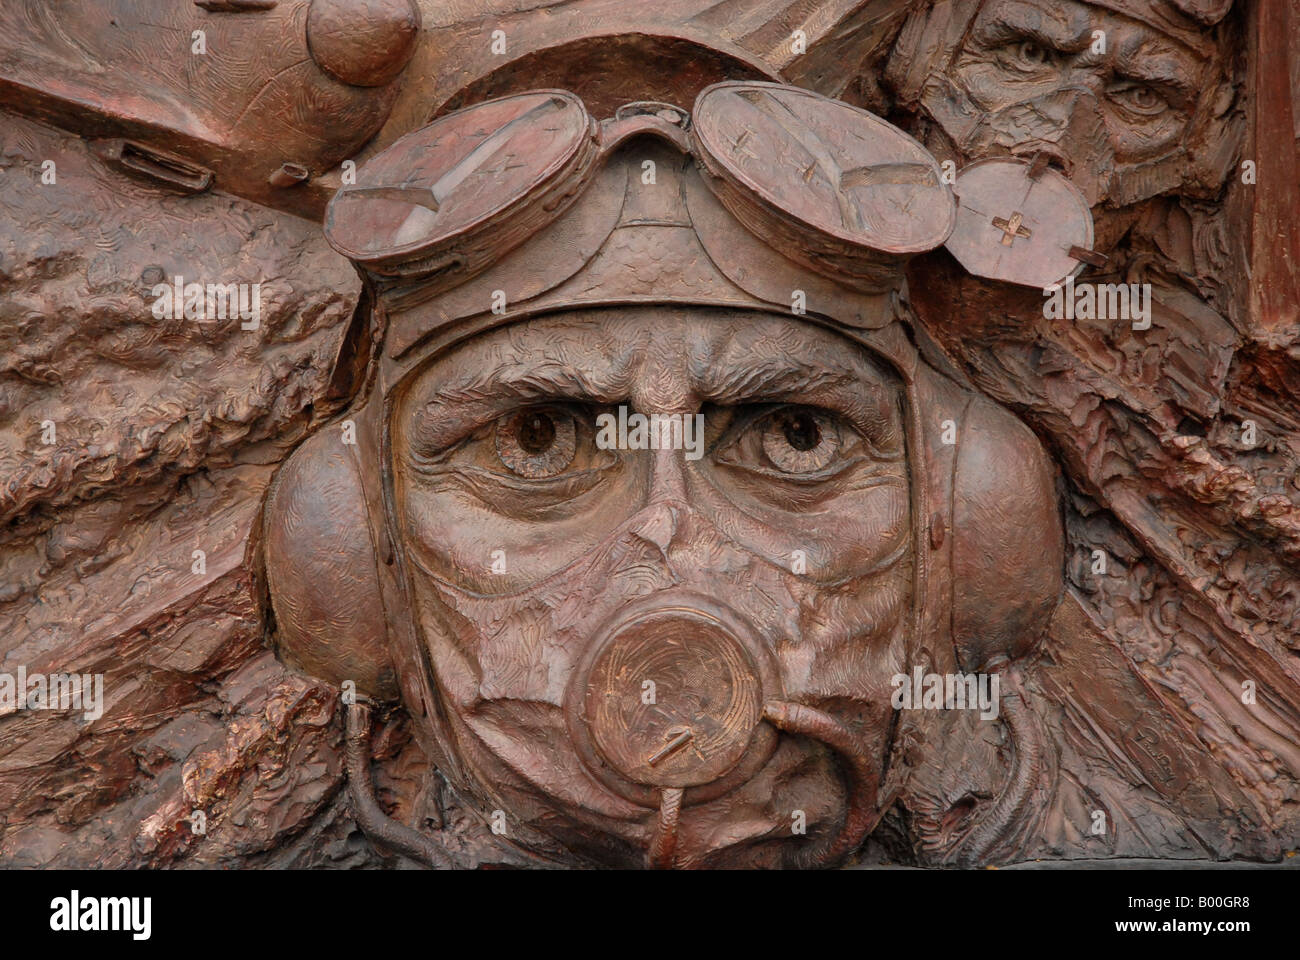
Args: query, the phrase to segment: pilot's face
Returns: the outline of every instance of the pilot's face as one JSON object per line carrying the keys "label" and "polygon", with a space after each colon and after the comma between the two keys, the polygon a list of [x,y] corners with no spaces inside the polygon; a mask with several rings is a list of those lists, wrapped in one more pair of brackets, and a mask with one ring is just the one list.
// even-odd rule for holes
{"label": "pilot's face", "polygon": [[[397,394],[392,421],[396,517],[416,613],[453,743],[485,817],[504,810],[508,835],[539,829],[593,860],[639,866],[659,844],[658,862],[686,865],[800,864],[840,827],[848,793],[836,757],[818,740],[780,732],[762,718],[764,702],[792,701],[818,708],[842,722],[878,768],[884,762],[891,730],[890,678],[905,668],[912,576],[910,489],[899,384],[868,352],[836,334],[792,318],[753,313],[653,307],[573,313],[521,323],[476,338],[421,370]],[[663,855],[665,808],[680,800],[671,855]],[[652,430],[637,432],[637,415],[660,415],[657,450]]]}
{"label": "pilot's face", "polygon": [[988,0],[979,12],[948,74],[980,118],[974,125],[959,123],[943,101],[952,95],[943,85],[930,84],[922,101],[950,133],[966,161],[1007,153],[1030,156],[1041,150],[1066,171],[1092,204],[1125,205],[1177,186],[1186,160],[1181,151],[1201,93],[1213,79],[1210,64],[1185,46],[1143,24],[1103,8],[1074,0]]}

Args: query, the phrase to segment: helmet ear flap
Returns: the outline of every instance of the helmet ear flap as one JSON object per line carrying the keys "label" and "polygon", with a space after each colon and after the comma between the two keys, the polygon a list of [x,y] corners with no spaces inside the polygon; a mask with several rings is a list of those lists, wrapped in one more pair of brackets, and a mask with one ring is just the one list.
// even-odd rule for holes
{"label": "helmet ear flap", "polygon": [[352,680],[357,693],[380,700],[397,700],[398,688],[389,653],[386,623],[377,570],[377,554],[369,523],[365,494],[353,447],[341,443],[336,431],[320,431],[300,446],[279,469],[271,488],[262,520],[266,577],[277,625],[277,654],[289,665],[322,680],[340,685]]}
{"label": "helmet ear flap", "polygon": [[1064,586],[1064,549],[1062,523],[1057,498],[1055,469],[1035,434],[1009,412],[981,396],[973,397],[959,426],[952,495],[953,642],[962,668],[976,672],[1001,659],[1015,660],[1030,653],[1042,637],[1060,601]]}
{"label": "helmet ear flap", "polygon": [[917,366],[915,400],[920,412],[929,518],[930,570],[926,594],[928,628],[935,636],[950,635],[958,669],[974,673],[1029,654],[1039,642],[1062,597],[1064,585],[1064,541],[1056,489],[1056,470],[1035,434],[1010,412],[921,363]]}

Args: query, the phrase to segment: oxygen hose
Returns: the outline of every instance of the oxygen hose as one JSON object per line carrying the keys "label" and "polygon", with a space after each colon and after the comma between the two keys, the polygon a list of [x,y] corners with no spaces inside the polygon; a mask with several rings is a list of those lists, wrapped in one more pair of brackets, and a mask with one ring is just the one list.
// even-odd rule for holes
{"label": "oxygen hose", "polygon": [[[800,857],[802,868],[837,862],[856,848],[874,827],[893,798],[888,798],[885,806],[878,805],[879,778],[875,766],[865,754],[858,739],[841,721],[813,707],[791,701],[769,700],[764,703],[763,717],[781,731],[820,741],[843,759],[848,804],[840,830],[828,835]],[[676,867],[677,834],[683,792],[679,789],[664,789],[658,819],[648,854],[650,865],[658,870]]]}
{"label": "oxygen hose", "polygon": [[1044,747],[1019,671],[1012,669],[1002,672],[1003,681],[1010,689],[1000,697],[1000,706],[1014,749],[1013,763],[1006,785],[989,812],[976,823],[956,847],[956,862],[962,866],[973,866],[987,860],[999,842],[1004,839],[1011,824],[1021,818],[1037,787],[1044,760]]}
{"label": "oxygen hose", "polygon": [[430,838],[390,817],[380,807],[375,797],[370,769],[371,710],[368,704],[357,702],[346,707],[346,761],[349,791],[357,824],[369,839],[398,853],[437,869],[452,869],[455,865],[447,853]]}
{"label": "oxygen hose", "polygon": [[[769,700],[764,704],[763,717],[780,730],[822,742],[843,759],[848,804],[842,826],[800,857],[803,868],[834,863],[851,853],[873,829],[894,798],[877,798],[879,779],[874,765],[864,753],[857,738],[841,721],[813,707],[789,701]],[[357,824],[371,841],[434,868],[449,869],[455,866],[449,855],[428,837],[386,815],[375,798],[370,768],[370,705],[360,702],[348,705],[346,715],[346,759],[349,791]],[[1016,748],[1015,762],[1006,788],[988,815],[980,820],[962,842],[958,862],[966,866],[982,860],[1005,833],[1006,827],[1020,815],[1034,787],[1041,765],[1041,745],[1023,704],[1023,693],[1013,677],[1011,696],[1003,699],[1003,708]],[[676,868],[677,837],[684,790],[671,788],[663,790],[655,831],[648,853],[649,864],[656,869]]]}
{"label": "oxygen hose", "polygon": [[684,791],[680,788],[666,788],[662,791],[658,822],[649,851],[649,863],[655,869],[672,869],[675,865],[677,834],[681,807]]}
{"label": "oxygen hose", "polygon": [[829,714],[803,704],[773,700],[765,703],[763,716],[781,731],[805,736],[822,742],[841,757],[845,763],[847,803],[843,824],[837,833],[830,834],[816,847],[804,854],[802,867],[833,863],[841,859],[857,847],[876,824],[885,811],[878,803],[879,772],[862,750],[861,741],[840,721]]}

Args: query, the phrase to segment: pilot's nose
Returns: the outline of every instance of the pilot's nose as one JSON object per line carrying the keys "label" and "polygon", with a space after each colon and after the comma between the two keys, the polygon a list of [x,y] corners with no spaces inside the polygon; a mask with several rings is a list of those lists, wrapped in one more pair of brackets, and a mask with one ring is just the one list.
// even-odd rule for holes
{"label": "pilot's nose", "polygon": [[687,502],[684,459],[683,450],[661,449],[645,451],[651,458],[651,473],[647,503],[630,525],[630,534],[657,549],[666,563],[669,559],[669,551],[681,530],[689,509]]}
{"label": "pilot's nose", "polygon": [[680,501],[661,501],[653,503],[643,511],[633,523],[629,532],[639,539],[657,548],[666,562],[670,547],[677,534],[682,518],[684,506]]}

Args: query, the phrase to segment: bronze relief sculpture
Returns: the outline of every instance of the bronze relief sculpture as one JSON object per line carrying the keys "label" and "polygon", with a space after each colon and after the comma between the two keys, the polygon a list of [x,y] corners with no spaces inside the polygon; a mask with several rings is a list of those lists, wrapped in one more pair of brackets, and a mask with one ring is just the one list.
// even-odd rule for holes
{"label": "bronze relief sculpture", "polygon": [[[771,5],[582,3],[453,21],[413,0],[196,4],[177,24],[303,59],[245,100],[196,99],[185,135],[170,104],[245,76],[218,57],[176,91],[150,80],[132,100],[130,70],[81,84],[33,79],[66,35],[92,60],[93,42],[32,3],[8,13],[25,30],[0,61],[8,156],[31,166],[53,152],[63,173],[34,197],[8,188],[31,237],[15,233],[5,268],[13,317],[5,428],[31,437],[6,454],[6,672],[102,677],[106,694],[93,719],[15,701],[1,720],[5,862],[35,865],[817,867],[881,861],[966,866],[1055,858],[1277,859],[1296,845],[1300,677],[1295,666],[1294,300],[1294,220],[1296,193],[1291,81],[1258,65],[1292,62],[1297,18],[1205,0],[971,0]],[[84,281],[91,308],[54,339],[37,322],[64,305],[88,224],[72,212],[88,202],[99,213]],[[116,17],[144,44],[149,30],[122,0]]]}

